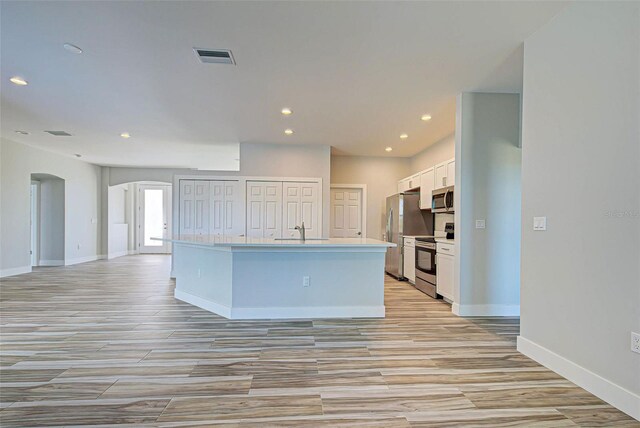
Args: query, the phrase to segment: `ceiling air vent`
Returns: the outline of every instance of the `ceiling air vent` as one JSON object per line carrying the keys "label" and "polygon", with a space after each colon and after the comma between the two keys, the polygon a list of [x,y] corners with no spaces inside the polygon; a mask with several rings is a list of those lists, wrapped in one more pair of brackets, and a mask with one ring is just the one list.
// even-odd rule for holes
{"label": "ceiling air vent", "polygon": [[64,131],[54,131],[48,130],[50,131],[43,131],[45,132],[55,136],[70,136],[72,135]]}
{"label": "ceiling air vent", "polygon": [[194,48],[194,51],[202,63],[230,64],[235,65],[235,61],[232,54],[231,50],[220,49],[214,50],[206,49]]}

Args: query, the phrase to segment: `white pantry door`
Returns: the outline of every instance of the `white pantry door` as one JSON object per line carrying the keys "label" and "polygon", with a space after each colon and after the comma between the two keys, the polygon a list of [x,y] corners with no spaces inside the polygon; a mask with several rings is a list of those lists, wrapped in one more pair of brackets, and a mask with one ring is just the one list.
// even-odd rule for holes
{"label": "white pantry door", "polygon": [[362,199],[362,188],[331,188],[331,238],[355,238],[362,237],[362,218],[363,214]]}
{"label": "white pantry door", "polygon": [[153,254],[170,252],[170,246],[168,242],[159,241],[150,239],[160,237],[165,238],[169,237],[170,225],[171,187],[167,185],[141,185],[139,188],[139,228],[140,232],[139,237],[139,253],[151,253]]}
{"label": "white pantry door", "polygon": [[247,216],[246,222],[247,236],[254,237],[281,238],[282,229],[282,182],[259,182],[247,181],[247,208],[246,212]]}
{"label": "white pantry door", "polygon": [[283,197],[284,201],[283,216],[283,237],[296,238],[300,236],[300,232],[295,229],[296,226],[301,226],[304,221],[306,238],[319,238],[321,234],[318,218],[318,209],[320,202],[320,193],[318,183],[310,182],[283,182]]}

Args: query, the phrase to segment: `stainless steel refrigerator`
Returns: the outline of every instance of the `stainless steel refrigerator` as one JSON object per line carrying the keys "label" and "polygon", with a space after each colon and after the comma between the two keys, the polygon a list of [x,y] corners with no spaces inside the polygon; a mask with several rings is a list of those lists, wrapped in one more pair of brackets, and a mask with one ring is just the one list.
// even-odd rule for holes
{"label": "stainless steel refrigerator", "polygon": [[385,271],[391,275],[399,279],[405,279],[403,268],[404,264],[404,247],[404,236],[429,236],[433,235],[434,223],[434,218],[432,213],[428,211],[422,211],[419,207],[419,192],[408,192],[389,196],[386,201],[386,229],[385,233],[386,241],[396,243],[396,247],[388,249],[385,258]]}

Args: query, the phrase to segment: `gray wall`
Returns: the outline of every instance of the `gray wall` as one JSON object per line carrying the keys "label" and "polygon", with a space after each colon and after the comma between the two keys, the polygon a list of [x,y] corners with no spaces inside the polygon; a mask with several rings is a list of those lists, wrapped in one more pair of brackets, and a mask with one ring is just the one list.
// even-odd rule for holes
{"label": "gray wall", "polygon": [[325,234],[329,234],[330,171],[331,167],[330,152],[330,145],[296,145],[274,144],[257,144],[241,143],[240,148],[240,171],[209,171],[182,169],[132,168],[109,167],[109,185],[143,181],[150,181],[172,183],[174,174],[187,175],[243,176],[306,177],[317,177],[323,179],[323,229]]}
{"label": "gray wall", "polygon": [[[640,355],[630,352],[630,331],[640,332],[640,198],[639,3],[575,3],[525,41],[523,101],[522,248],[522,295],[521,336],[629,391],[640,394]],[[533,232],[532,216],[547,216],[548,228],[547,232]],[[636,418],[640,413],[636,406]]]}
{"label": "gray wall", "polygon": [[429,146],[425,149],[410,158],[410,170],[408,175],[410,175],[428,168],[437,164],[448,160],[455,157],[455,134],[453,133]]}
{"label": "gray wall", "polygon": [[367,184],[367,238],[381,239],[385,229],[386,196],[397,193],[397,181],[409,175],[409,158],[331,156],[331,184]]}
{"label": "gray wall", "polygon": [[99,226],[100,201],[98,197],[100,186],[100,167],[70,158],[33,148],[4,139],[0,139],[1,162],[0,195],[2,209],[0,213],[1,220],[0,241],[0,275],[29,270],[31,265],[30,254],[30,186],[32,173],[41,173],[54,175],[65,180],[65,262],[70,263],[98,256],[100,247]]}
{"label": "gray wall", "polygon": [[[519,147],[520,125],[520,98],[518,94],[464,93],[458,97],[457,107],[456,154],[456,263],[459,267],[454,296],[455,302],[459,304],[459,315],[519,315],[520,230],[521,200],[520,195],[521,163],[521,151]],[[475,229],[475,219],[486,220],[486,229]]]}

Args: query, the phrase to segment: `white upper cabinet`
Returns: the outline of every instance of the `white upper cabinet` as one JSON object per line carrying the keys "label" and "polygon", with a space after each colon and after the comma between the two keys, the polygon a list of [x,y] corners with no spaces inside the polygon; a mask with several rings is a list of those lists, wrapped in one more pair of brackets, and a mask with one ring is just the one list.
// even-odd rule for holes
{"label": "white upper cabinet", "polygon": [[282,234],[282,182],[255,182],[247,181],[247,210],[246,214],[247,236],[252,237],[257,237],[280,238]]}
{"label": "white upper cabinet", "polygon": [[435,187],[436,189],[440,188],[445,187],[447,186],[446,182],[447,174],[447,166],[445,162],[444,162],[435,166]]}
{"label": "white upper cabinet", "polygon": [[283,198],[284,202],[283,215],[283,237],[299,237],[301,233],[294,228],[300,226],[304,222],[306,237],[311,238],[316,238],[320,237],[320,226],[318,222],[318,214],[320,201],[319,188],[318,183],[309,183],[283,182]]}
{"label": "white upper cabinet", "polygon": [[446,186],[451,186],[455,185],[455,159],[450,159],[452,160],[447,161],[447,169]]}
{"label": "white upper cabinet", "polygon": [[420,209],[432,209],[432,192],[435,187],[435,168],[429,168],[420,174],[420,203],[419,205]]}
{"label": "white upper cabinet", "polygon": [[408,188],[409,190],[413,190],[418,188],[421,186],[420,177],[421,173],[418,173],[408,178]]}
{"label": "white upper cabinet", "polygon": [[410,189],[409,184],[409,178],[405,178],[407,179],[400,180],[398,183],[398,193],[402,193],[407,191]]}

